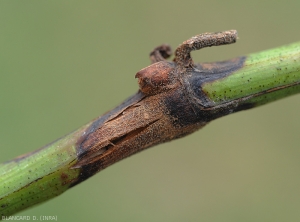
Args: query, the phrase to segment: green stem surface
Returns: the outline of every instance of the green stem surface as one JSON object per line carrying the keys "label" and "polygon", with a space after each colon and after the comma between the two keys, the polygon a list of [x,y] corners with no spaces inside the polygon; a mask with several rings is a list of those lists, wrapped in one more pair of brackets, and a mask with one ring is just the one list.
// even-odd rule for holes
{"label": "green stem surface", "polygon": [[233,74],[225,78],[209,83],[204,84],[203,90],[213,102],[215,106],[220,105],[235,100],[241,100],[242,103],[250,103],[257,106],[300,92],[300,42],[289,45],[249,55],[248,54],[244,67],[240,69]]}
{"label": "green stem surface", "polygon": [[34,152],[18,157],[13,160],[0,165],[0,216],[6,216],[11,215],[24,209],[41,202],[45,201],[62,193],[69,188],[70,184],[77,179],[79,173],[79,169],[70,169],[76,163],[77,157],[75,147],[77,141],[88,126],[88,124],[78,130]]}

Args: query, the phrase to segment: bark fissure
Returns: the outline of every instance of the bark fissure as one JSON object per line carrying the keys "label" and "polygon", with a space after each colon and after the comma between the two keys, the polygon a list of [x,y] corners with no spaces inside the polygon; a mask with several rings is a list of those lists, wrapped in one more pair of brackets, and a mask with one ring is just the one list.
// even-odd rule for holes
{"label": "bark fissure", "polygon": [[202,84],[224,78],[243,67],[246,57],[242,57],[224,62],[210,63],[194,65],[190,56],[190,52],[208,46],[227,44],[234,43],[236,39],[237,35],[236,31],[232,30],[222,33],[205,33],[185,42],[176,50],[174,62],[170,62],[165,60],[170,54],[170,47],[165,45],[156,48],[150,53],[150,57],[153,64],[143,69],[136,74],[140,88],[140,92],[131,98],[138,98],[127,104],[127,105],[112,111],[113,114],[106,114],[105,121],[97,120],[98,125],[93,124],[92,130],[85,134],[84,138],[78,146],[79,160],[77,164],[73,167],[82,169],[80,181],[84,180],[91,176],[102,169],[126,157],[156,144],[179,138],[200,128],[213,119],[227,114],[233,111],[226,109],[217,109],[203,110],[208,107],[213,103],[201,89]]}

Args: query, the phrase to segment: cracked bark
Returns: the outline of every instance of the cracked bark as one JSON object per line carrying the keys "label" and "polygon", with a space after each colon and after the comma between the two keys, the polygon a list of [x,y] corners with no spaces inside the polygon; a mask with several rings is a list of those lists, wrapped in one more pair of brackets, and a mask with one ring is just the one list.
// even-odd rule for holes
{"label": "cracked bark", "polygon": [[[79,161],[72,167],[81,169],[80,178],[74,185],[88,178],[97,172],[122,159],[156,144],[165,142],[173,139],[182,137],[199,129],[215,118],[229,113],[221,107],[210,107],[209,100],[201,90],[201,84],[204,82],[213,81],[225,77],[243,66],[244,57],[228,61],[211,64],[194,65],[190,55],[190,51],[200,49],[204,47],[234,43],[237,37],[237,33],[234,29],[230,31],[215,33],[207,33],[196,36],[185,42],[176,49],[174,62],[169,62],[165,60],[171,53],[171,48],[167,45],[163,45],[156,48],[150,53],[150,58],[153,64],[143,69],[136,74],[140,88],[139,92],[122,105],[113,110],[104,117],[100,117],[91,127],[83,140],[78,146],[78,153]],[[239,108],[237,103],[231,102],[227,107],[233,106],[231,112]]]}

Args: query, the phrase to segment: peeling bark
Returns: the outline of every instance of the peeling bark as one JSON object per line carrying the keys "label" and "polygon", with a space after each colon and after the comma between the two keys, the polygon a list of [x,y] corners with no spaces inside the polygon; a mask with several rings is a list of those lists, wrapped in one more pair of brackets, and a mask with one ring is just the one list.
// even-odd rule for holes
{"label": "peeling bark", "polygon": [[[139,83],[140,91],[129,100],[96,121],[87,131],[80,143],[77,144],[78,161],[72,168],[81,168],[80,178],[74,185],[88,178],[97,172],[122,159],[156,144],[172,140],[189,134],[199,129],[212,120],[223,115],[228,115],[228,110],[221,107],[214,107],[211,101],[201,89],[203,83],[211,82],[226,77],[242,67],[245,60],[245,56],[224,62],[210,63],[195,65],[192,61],[190,55],[190,51],[213,45],[229,44],[235,42],[236,38],[236,31],[228,31],[223,33],[206,33],[192,38],[192,41],[185,41],[176,51],[174,62],[169,62],[164,59],[169,57],[171,50],[169,46],[163,45],[154,49],[150,54],[150,58],[153,64],[143,69],[136,74]],[[233,107],[229,111],[232,112],[238,109],[237,104],[233,103]]]}

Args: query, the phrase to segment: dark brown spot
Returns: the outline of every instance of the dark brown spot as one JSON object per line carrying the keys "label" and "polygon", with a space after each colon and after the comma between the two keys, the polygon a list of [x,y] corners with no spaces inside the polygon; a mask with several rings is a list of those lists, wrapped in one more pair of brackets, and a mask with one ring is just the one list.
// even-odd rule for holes
{"label": "dark brown spot", "polygon": [[60,175],[61,180],[67,180],[68,178],[68,174],[64,173],[61,173],[61,177]]}

